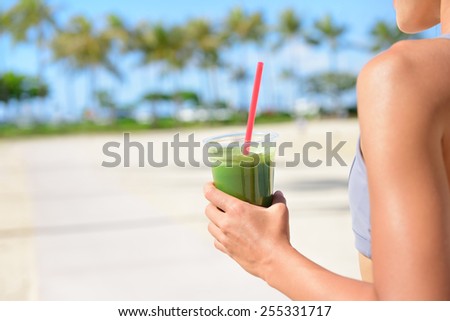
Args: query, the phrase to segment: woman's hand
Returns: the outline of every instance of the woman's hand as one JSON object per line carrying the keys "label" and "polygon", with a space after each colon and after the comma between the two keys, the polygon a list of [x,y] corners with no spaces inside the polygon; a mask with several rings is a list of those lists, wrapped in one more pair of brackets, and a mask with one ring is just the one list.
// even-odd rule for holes
{"label": "woman's hand", "polygon": [[252,205],[222,192],[211,183],[207,183],[204,188],[204,195],[210,202],[205,211],[206,216],[211,220],[208,229],[215,239],[214,243],[216,248],[230,256],[249,273],[261,278],[274,288],[279,290],[293,300],[376,300],[376,295],[372,284],[354,280],[337,275],[312,262],[295,250],[290,244],[289,235],[288,212],[285,199],[281,191],[274,194],[273,206],[266,208]]}
{"label": "woman's hand", "polygon": [[230,256],[249,273],[266,280],[266,276],[270,271],[272,263],[276,261],[277,254],[283,249],[290,247],[288,212],[285,199],[282,193],[278,191],[274,195],[273,204],[269,209],[249,204],[224,193],[216,188],[211,182],[204,186],[204,195],[210,202],[204,211],[209,220],[208,230],[215,239],[214,244],[216,248]]}

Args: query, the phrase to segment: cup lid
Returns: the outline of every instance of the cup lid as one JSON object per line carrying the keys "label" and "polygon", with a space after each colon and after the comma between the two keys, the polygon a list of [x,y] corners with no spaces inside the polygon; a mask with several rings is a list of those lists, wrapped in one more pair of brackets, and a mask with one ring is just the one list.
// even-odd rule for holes
{"label": "cup lid", "polygon": [[[240,146],[245,142],[245,138],[246,132],[239,132],[237,133],[232,133],[221,135],[210,137],[203,140],[204,145],[205,144],[214,142],[223,145],[227,145],[234,142],[238,142]],[[270,142],[274,142],[278,138],[278,134],[274,132],[252,132],[252,142],[264,142],[267,136],[267,134]]]}

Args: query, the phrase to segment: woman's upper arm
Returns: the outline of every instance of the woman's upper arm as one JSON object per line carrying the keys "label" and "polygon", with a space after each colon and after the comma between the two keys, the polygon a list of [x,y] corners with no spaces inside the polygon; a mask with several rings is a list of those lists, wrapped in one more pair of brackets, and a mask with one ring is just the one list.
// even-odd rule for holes
{"label": "woman's upper arm", "polygon": [[375,291],[380,299],[450,299],[450,211],[448,183],[442,149],[443,124],[438,110],[434,107],[432,81],[428,75],[415,67],[413,62],[398,52],[389,52],[377,58],[364,69],[358,81],[358,104],[361,129],[361,139],[364,158],[367,165],[371,212],[372,253]]}

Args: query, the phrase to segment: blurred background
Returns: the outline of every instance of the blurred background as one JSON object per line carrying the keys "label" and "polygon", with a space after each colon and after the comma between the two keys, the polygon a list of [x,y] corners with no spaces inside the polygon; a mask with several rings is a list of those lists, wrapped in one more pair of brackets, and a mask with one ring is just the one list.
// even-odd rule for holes
{"label": "blurred background", "polygon": [[[222,300],[287,299],[246,273],[214,249],[206,230],[202,185],[211,178],[209,168],[176,167],[171,160],[167,168],[139,168],[136,161],[128,168],[104,169],[102,147],[108,141],[123,141],[123,132],[131,132],[133,140],[158,145],[172,140],[175,133],[181,132],[182,138],[194,132],[197,141],[216,134],[244,130],[256,62],[265,61],[256,129],[278,131],[282,141],[293,141],[294,149],[284,156],[287,160],[309,140],[323,142],[327,131],[333,132],[333,139],[348,141],[341,153],[347,164],[351,164],[358,133],[355,88],[357,73],[370,58],[401,39],[437,36],[437,28],[411,37],[397,30],[391,1],[379,1],[370,4],[354,1],[236,1],[211,2],[196,0],[137,1],[1,0],[0,7],[0,265],[0,299],[85,300]],[[334,166],[310,168],[276,168],[275,186],[287,195],[290,207],[293,244],[313,259],[336,272],[353,277],[359,277],[347,204],[346,183],[349,167]],[[153,154],[157,160],[162,154],[155,148]]]}

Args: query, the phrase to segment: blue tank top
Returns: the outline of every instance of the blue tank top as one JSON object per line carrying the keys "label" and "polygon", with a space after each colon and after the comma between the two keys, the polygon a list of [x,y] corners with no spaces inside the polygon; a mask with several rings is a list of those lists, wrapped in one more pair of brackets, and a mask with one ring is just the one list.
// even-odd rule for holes
{"label": "blue tank top", "polygon": [[[348,181],[349,203],[350,210],[352,217],[352,227],[355,237],[355,245],[357,250],[366,257],[371,258],[371,234],[370,211],[370,201],[368,187],[366,166],[363,157],[360,146],[360,140],[358,139],[355,156],[350,172]],[[450,39],[450,34],[440,36],[440,38]]]}

